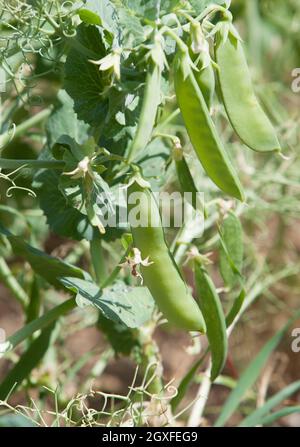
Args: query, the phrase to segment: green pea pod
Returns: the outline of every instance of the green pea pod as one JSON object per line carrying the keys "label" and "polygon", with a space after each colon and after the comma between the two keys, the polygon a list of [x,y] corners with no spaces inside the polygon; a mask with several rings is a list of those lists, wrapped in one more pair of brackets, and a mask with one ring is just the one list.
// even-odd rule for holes
{"label": "green pea pod", "polygon": [[214,381],[222,370],[227,356],[228,344],[226,329],[226,323],[224,314],[220,300],[214,285],[206,270],[199,260],[195,259],[194,265],[195,275],[195,281],[197,296],[200,308],[203,314],[207,328],[207,335],[210,346],[212,363],[211,376],[211,380]]}
{"label": "green pea pod", "polygon": [[201,57],[198,61],[197,66],[200,72],[194,71],[195,78],[200,88],[207,105],[208,109],[211,109],[213,102],[214,95],[215,91],[215,79],[214,70],[212,65],[210,62],[207,66],[203,66],[203,62],[202,62]]}
{"label": "green pea pod", "polygon": [[147,73],[145,86],[142,105],[138,126],[134,137],[128,152],[128,157],[129,161],[133,160],[138,152],[144,149],[148,143],[151,137],[159,104],[160,104],[161,85],[162,65],[159,61],[151,60],[148,73]]}
{"label": "green pea pod", "polygon": [[215,91],[215,80],[214,69],[212,65],[209,53],[209,45],[204,36],[199,22],[192,22],[190,26],[189,53],[192,60],[195,64],[195,67],[199,70],[194,70],[194,75],[200,89],[206,102],[208,109],[210,109],[212,105]]}
{"label": "green pea pod", "polygon": [[239,218],[231,210],[221,225],[220,232],[220,238],[221,242],[220,251],[220,272],[226,286],[231,288],[237,284],[241,277],[241,273],[243,262],[244,247],[243,244],[243,230]]}
{"label": "green pea pod", "polygon": [[[162,228],[159,210],[154,197],[149,189],[141,186],[136,182],[133,182],[128,189],[128,219],[131,226],[134,246],[140,250],[142,259],[149,258],[150,265],[145,266],[141,266],[141,272],[143,277],[144,283],[148,288],[160,310],[170,323],[179,328],[190,331],[196,331],[205,332],[206,328],[200,309],[190,293],[187,286],[182,278],[175,262],[167,246]],[[151,219],[146,226],[136,226],[134,222],[134,209],[137,205],[139,209],[139,215],[143,218]],[[132,193],[138,193],[143,195],[138,197]],[[139,201],[139,205],[135,204]]]}
{"label": "green pea pod", "polygon": [[234,301],[227,315],[226,316],[226,328],[230,327],[241,310],[245,300],[246,294],[245,288],[244,290],[243,288],[237,297]]}
{"label": "green pea pod", "polygon": [[206,211],[203,201],[199,200],[199,192],[196,187],[192,176],[185,158],[181,150],[175,149],[175,153],[174,156],[176,168],[177,175],[181,190],[183,193],[186,192],[192,193],[192,200],[191,204],[195,210],[199,210],[203,211],[204,217],[208,217]]}
{"label": "green pea pod", "polygon": [[242,44],[233,26],[230,22],[224,22],[220,27],[216,35],[215,55],[217,63],[219,67],[218,74],[219,85],[226,112],[233,128],[245,145],[258,152],[281,151],[280,144],[273,126],[261,106],[254,92],[252,81]]}
{"label": "green pea pod", "polygon": [[189,136],[195,151],[206,172],[209,176],[219,188],[229,195],[243,201],[244,197],[243,190],[234,168],[231,163],[224,147],[218,135],[217,131],[211,118],[206,104],[200,89],[196,81],[191,68],[191,61],[187,50],[179,49],[175,62],[175,72],[174,77],[175,89],[178,102]]}

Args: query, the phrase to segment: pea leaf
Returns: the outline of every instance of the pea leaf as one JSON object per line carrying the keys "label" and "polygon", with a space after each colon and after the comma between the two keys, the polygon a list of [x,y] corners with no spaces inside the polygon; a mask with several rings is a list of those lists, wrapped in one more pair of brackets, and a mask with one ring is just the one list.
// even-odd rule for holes
{"label": "pea leaf", "polygon": [[230,211],[222,224],[220,231],[221,246],[220,247],[220,272],[226,285],[231,288],[236,285],[241,278],[241,273],[243,262],[244,247],[243,246],[243,230],[239,219],[234,213]]}
{"label": "pea leaf", "polygon": [[[40,206],[46,216],[48,225],[50,226],[53,232],[62,236],[78,240],[86,239],[91,241],[94,237],[111,241],[122,236],[123,230],[118,228],[107,227],[104,235],[100,235],[98,228],[92,226],[87,216],[71,205],[63,194],[58,188],[61,177],[59,173],[52,170],[41,170],[35,177],[34,187],[38,189],[38,195],[40,202]],[[44,157],[49,156],[44,153]]]}
{"label": "pea leaf", "polygon": [[42,359],[48,349],[51,342],[51,337],[56,324],[55,322],[44,328],[38,338],[33,341],[25,353],[21,356],[19,360],[12,369],[6,376],[0,385],[0,400],[5,400],[8,395],[13,388],[13,393],[21,385],[23,381],[38,364]]}
{"label": "pea leaf", "polygon": [[114,286],[101,290],[95,283],[79,279],[66,277],[61,279],[61,283],[67,288],[76,294],[76,302],[81,306],[91,304],[101,311],[105,317],[118,323],[123,323],[126,327],[135,328],[140,326],[150,319],[154,308],[154,302],[147,288],[143,287],[130,287],[121,282],[116,283]]}
{"label": "pea leaf", "polygon": [[62,135],[67,135],[78,143],[83,143],[88,137],[89,126],[78,118],[74,110],[74,103],[72,99],[65,90],[60,90],[58,93],[54,109],[47,121],[46,130],[48,145],[51,149]]}
{"label": "pea leaf", "polygon": [[213,4],[225,5],[228,0],[189,0],[189,2],[193,8],[197,15],[204,11],[205,8],[210,5]]}
{"label": "pea leaf", "polygon": [[88,240],[92,240],[96,231],[90,223],[88,218],[70,205],[62,193],[58,188],[60,178],[60,174],[52,170],[42,170],[35,176],[35,188],[38,188],[38,195],[40,202],[40,206],[46,216],[48,224],[54,233],[77,240],[85,239]]}
{"label": "pea leaf", "polygon": [[142,170],[144,175],[150,183],[153,190],[158,190],[160,186],[164,184],[166,175],[166,164],[170,154],[169,148],[162,139],[156,139],[147,146],[146,151],[142,151],[141,155],[138,161],[139,165]]}
{"label": "pea leaf", "polygon": [[207,336],[209,341],[212,361],[211,380],[214,381],[221,371],[224,365],[227,356],[228,344],[226,330],[226,324],[222,306],[214,285],[206,270],[199,262],[195,261],[194,265],[196,289],[198,302],[204,318],[207,328]]}
{"label": "pea leaf", "polygon": [[[116,8],[113,1],[107,0],[84,0],[84,8],[79,9],[79,14],[81,18],[82,11],[84,11],[85,19],[87,16],[87,12],[92,13],[95,21],[97,16],[99,22],[99,19],[104,26],[116,33],[118,32],[118,17]],[[95,23],[96,25],[100,25],[99,23]],[[89,17],[91,18],[91,14]]]}
{"label": "pea leaf", "polygon": [[61,286],[59,279],[60,277],[69,276],[84,279],[91,279],[88,273],[79,268],[47,254],[36,248],[26,243],[22,237],[12,235],[0,225],[0,230],[2,234],[5,234],[11,245],[14,254],[22,257],[26,259],[36,273],[43,277],[47,281],[55,286]]}
{"label": "pea leaf", "polygon": [[142,43],[145,39],[145,32],[140,20],[128,10],[124,8],[120,8],[118,11],[118,17],[120,24],[122,28],[122,42],[126,41],[126,46],[136,46]]}
{"label": "pea leaf", "polygon": [[[76,41],[79,45],[72,47],[66,59],[65,68],[65,80],[64,85],[66,90],[74,101],[74,109],[79,119],[91,125],[96,126],[105,120],[108,109],[108,99],[105,90],[109,85],[110,81],[105,73],[100,71],[98,66],[90,62],[89,59],[98,60],[106,56],[107,52],[104,37],[96,26],[88,26],[81,24],[77,29]],[[94,54],[94,57],[82,53],[81,47],[85,48]]]}
{"label": "pea leaf", "polygon": [[183,378],[180,383],[177,389],[177,393],[176,396],[172,398],[171,403],[171,407],[173,412],[174,412],[185,396],[199,368],[202,364],[205,359],[208,352],[208,350],[207,350],[200,359],[199,359],[195,362],[187,373]]}
{"label": "pea leaf", "polygon": [[102,25],[102,21],[99,15],[87,9],[83,8],[81,8],[78,12],[80,18],[84,23],[92,25],[97,25],[101,26]]}
{"label": "pea leaf", "polygon": [[246,293],[244,289],[243,288],[237,297],[234,301],[231,308],[228,313],[226,317],[226,327],[228,328],[233,322],[240,311],[244,302],[246,295]]}
{"label": "pea leaf", "polygon": [[106,337],[116,354],[120,354],[128,356],[134,351],[138,352],[141,347],[138,337],[137,331],[128,327],[122,323],[113,321],[108,319],[102,314],[100,314],[98,319],[97,326]]}

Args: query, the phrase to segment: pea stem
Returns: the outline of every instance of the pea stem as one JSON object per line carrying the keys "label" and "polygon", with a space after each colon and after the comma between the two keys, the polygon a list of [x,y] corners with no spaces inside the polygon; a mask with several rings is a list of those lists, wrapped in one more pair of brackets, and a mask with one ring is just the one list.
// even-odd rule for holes
{"label": "pea stem", "polygon": [[17,300],[22,306],[24,308],[26,307],[29,302],[29,298],[24,290],[15,278],[5,260],[2,256],[0,259],[0,277],[3,282],[6,286],[12,293]]}
{"label": "pea stem", "polygon": [[22,167],[27,167],[35,169],[43,169],[41,168],[50,169],[63,169],[65,165],[65,162],[61,161],[53,160],[42,160],[20,159],[8,159],[0,158],[0,168],[7,169],[16,169]]}
{"label": "pea stem", "polygon": [[172,112],[166,119],[159,124],[158,125],[156,129],[156,132],[159,132],[164,128],[175,118],[180,114],[180,109],[178,108]]}
{"label": "pea stem", "polygon": [[232,20],[232,15],[230,11],[220,5],[213,4],[213,5],[208,6],[202,13],[195,18],[196,21],[202,21],[203,19],[208,17],[217,12],[222,12],[225,18]]}
{"label": "pea stem", "polygon": [[101,283],[106,276],[106,269],[104,257],[104,252],[102,244],[101,239],[95,239],[95,238],[91,240],[90,245],[90,250],[93,267],[96,279],[98,285],[101,285]]}
{"label": "pea stem", "polygon": [[161,34],[166,34],[170,36],[177,44],[179,49],[183,52],[187,52],[188,51],[188,47],[187,46],[177,34],[170,28],[166,26],[165,26],[161,28],[159,32]]}
{"label": "pea stem", "polygon": [[60,317],[64,315],[71,310],[76,307],[76,302],[74,298],[72,298],[55,307],[49,311],[45,314],[29,323],[22,328],[7,339],[10,345],[10,349],[13,349],[23,341],[32,335],[36,331],[44,328]]}
{"label": "pea stem", "polygon": [[29,129],[34,126],[38,124],[45,119],[50,115],[52,109],[48,108],[41,111],[35,115],[26,120],[17,126],[15,128],[13,132],[9,130],[4,133],[5,134],[0,135],[0,148],[3,148],[6,144],[10,143],[13,139],[18,137],[22,135]]}
{"label": "pea stem", "polygon": [[129,254],[132,248],[132,245],[130,245],[127,249],[125,253],[118,264],[113,270],[109,276],[102,282],[101,287],[102,289],[108,286],[113,283],[116,278],[121,270],[121,264],[125,262],[126,258]]}

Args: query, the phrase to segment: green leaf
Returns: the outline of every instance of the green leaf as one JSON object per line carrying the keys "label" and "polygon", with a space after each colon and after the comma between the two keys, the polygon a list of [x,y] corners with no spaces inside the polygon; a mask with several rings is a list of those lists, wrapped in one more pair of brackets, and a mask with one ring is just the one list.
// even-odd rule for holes
{"label": "green leaf", "polygon": [[[165,0],[161,1],[153,0],[123,0],[122,2],[128,13],[133,15],[137,15],[142,18],[146,18],[149,20],[154,21],[160,17],[172,12],[174,8],[183,7],[183,3],[182,0]],[[119,7],[120,2],[117,0],[111,0]]]}
{"label": "green leaf", "polygon": [[243,230],[239,219],[231,210],[221,225],[220,232],[220,240],[221,244],[220,251],[220,271],[226,286],[232,288],[241,279],[240,275],[242,270],[244,249],[243,244]]}
{"label": "green leaf", "polygon": [[0,385],[0,399],[5,400],[13,388],[13,393],[21,385],[23,381],[38,364],[42,359],[48,349],[51,342],[51,337],[54,327],[55,329],[56,322],[55,322],[45,328],[41,333],[38,338],[33,341],[26,352],[22,355],[17,363],[7,375]]}
{"label": "green leaf", "polygon": [[227,0],[189,0],[189,2],[197,15],[203,12],[206,7],[212,4],[225,5],[226,1]]}
{"label": "green leaf", "polygon": [[78,118],[74,110],[74,103],[72,99],[65,90],[60,90],[58,93],[55,107],[46,124],[46,130],[48,146],[52,148],[62,135],[67,135],[78,143],[83,143],[88,137],[89,126]]}
{"label": "green leaf", "polygon": [[[84,9],[93,13],[98,16],[101,21],[103,25],[107,27],[107,29],[112,30],[112,32],[117,33],[118,31],[118,17],[116,8],[114,6],[112,1],[106,0],[84,0],[84,4],[85,8]],[[78,10],[82,12],[82,9]]]}
{"label": "green leaf", "polygon": [[108,110],[108,99],[105,91],[110,84],[110,79],[105,72],[101,72],[98,66],[90,62],[88,59],[99,60],[107,54],[104,38],[101,34],[97,27],[81,24],[77,29],[77,34],[76,39],[80,46],[82,46],[90,50],[95,54],[94,58],[87,56],[80,51],[80,48],[75,47],[71,49],[67,57],[65,65],[65,80],[64,85],[66,90],[74,101],[74,109],[77,114],[78,118],[93,126],[98,126],[105,121]]}
{"label": "green leaf", "polygon": [[300,413],[300,406],[290,406],[292,407],[287,407],[270,414],[262,418],[261,425],[266,426],[270,426],[276,421],[291,414]]}
{"label": "green leaf", "polygon": [[70,290],[76,293],[76,301],[79,306],[83,305],[91,304],[101,311],[105,317],[118,323],[122,323],[127,327],[132,328],[136,328],[142,325],[149,320],[150,320],[154,309],[154,302],[150,293],[146,287],[130,287],[121,282],[117,283],[111,287],[101,290],[95,283],[79,279],[66,277],[61,279],[62,284]]}
{"label": "green leaf", "polygon": [[91,25],[97,25],[101,26],[102,25],[102,21],[99,15],[87,9],[83,8],[81,8],[78,12],[80,19],[85,23]]}
{"label": "green leaf", "polygon": [[246,392],[255,382],[259,376],[261,371],[265,365],[273,351],[275,350],[292,322],[299,317],[300,312],[296,312],[295,316],[289,320],[287,324],[270,339],[261,350],[248,366],[240,378],[235,389],[232,391],[224,405],[218,418],[214,425],[218,427],[224,426],[224,425],[238,407]]}
{"label": "green leaf", "polygon": [[113,193],[108,185],[97,171],[92,169],[92,175],[88,174],[83,177],[77,178],[65,175],[61,176],[59,182],[59,187],[69,204],[87,217],[91,225],[97,228],[103,223],[101,219],[116,212],[113,196]]}
{"label": "green leaf", "polygon": [[205,359],[208,352],[208,350],[207,350],[200,359],[197,360],[192,366],[188,372],[181,381],[177,389],[177,393],[175,397],[172,398],[171,402],[171,406],[173,413],[174,413],[176,409],[186,395],[187,391],[191,384],[199,368]]}
{"label": "green leaf", "polygon": [[206,270],[199,262],[195,261],[194,265],[195,277],[195,282],[197,294],[197,299],[207,327],[207,335],[209,342],[211,353],[212,363],[211,376],[211,380],[214,381],[223,368],[227,355],[228,345],[225,318],[220,300],[213,283]]}
{"label": "green leaf", "polygon": [[[127,0],[123,1],[124,6],[128,12],[130,14],[134,15],[136,14],[141,17],[145,17],[149,20],[153,20],[157,19],[158,13],[158,4],[157,0],[150,0],[146,1],[142,0]],[[169,3],[169,0],[164,0],[163,4],[164,3]],[[116,0],[113,1],[116,2]]]}
{"label": "green leaf", "polygon": [[146,34],[142,25],[139,19],[124,8],[120,8],[118,11],[118,17],[120,25],[122,28],[122,36],[126,43],[126,46],[130,45],[134,47],[142,43],[145,39]]}
{"label": "green leaf", "polygon": [[106,337],[111,347],[112,347],[116,354],[120,354],[128,356],[133,352],[141,349],[141,345],[138,339],[137,332],[133,329],[128,328],[124,324],[107,319],[103,314],[99,314],[99,318],[97,324],[98,327],[101,331]]}
{"label": "green leaf", "polygon": [[240,293],[236,299],[235,300],[231,308],[226,317],[226,327],[228,328],[233,322],[236,317],[240,311],[244,302],[246,295],[246,293],[244,289],[242,289]]}
{"label": "green leaf", "polygon": [[[38,189],[38,195],[40,202],[40,206],[46,216],[48,224],[53,232],[62,236],[77,240],[85,239],[89,241],[96,237],[108,241],[112,241],[122,236],[123,230],[116,228],[106,228],[106,233],[101,236],[98,229],[92,226],[87,216],[76,209],[69,203],[64,195],[58,188],[59,183],[61,178],[60,174],[53,170],[43,170],[36,175],[34,183],[35,188]],[[49,156],[44,151],[44,157]]]}
{"label": "green leaf", "polygon": [[33,335],[36,331],[41,330],[57,320],[57,319],[73,309],[76,305],[76,301],[72,298],[68,300],[50,310],[40,317],[32,321],[23,327],[12,335],[7,339],[7,343],[4,350],[0,351],[0,358],[7,352],[13,349],[17,346],[22,342]]}
{"label": "green leaf", "polygon": [[271,398],[262,406],[253,412],[240,423],[239,426],[244,427],[253,427],[257,425],[261,424],[262,419],[275,407],[295,393],[300,389],[300,381],[296,381],[286,387]]}
{"label": "green leaf", "polygon": [[144,175],[150,183],[153,190],[156,190],[165,183],[166,177],[166,165],[168,158],[169,160],[170,152],[169,148],[162,139],[156,139],[148,145],[145,152],[141,152],[141,157],[139,158],[138,163],[142,170]]}
{"label": "green leaf", "polygon": [[38,195],[40,202],[40,206],[46,216],[48,224],[54,233],[77,240],[83,240],[81,239],[92,240],[94,237],[94,229],[89,222],[88,218],[70,205],[62,193],[58,188],[60,178],[60,174],[53,170],[43,170],[38,173],[35,179],[35,187],[38,188]]}
{"label": "green leaf", "polygon": [[0,225],[0,230],[8,239],[15,255],[23,257],[31,266],[34,271],[45,279],[51,284],[55,286],[61,286],[59,279],[60,277],[69,276],[84,279],[89,279],[91,275],[79,268],[65,262],[59,259],[49,255],[35,248],[28,244],[20,237],[12,235],[6,231],[4,231]]}

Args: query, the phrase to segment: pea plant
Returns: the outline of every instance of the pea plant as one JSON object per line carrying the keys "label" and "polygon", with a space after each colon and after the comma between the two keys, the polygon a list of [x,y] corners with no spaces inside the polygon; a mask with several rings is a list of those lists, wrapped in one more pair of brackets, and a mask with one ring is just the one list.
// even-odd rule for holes
{"label": "pea plant", "polygon": [[[23,325],[0,342],[1,360],[7,366],[0,385],[1,424],[5,425],[11,416],[22,424],[44,425],[41,413],[29,399],[32,388],[54,399],[53,425],[154,426],[177,425],[198,426],[208,421],[209,425],[223,426],[232,420],[241,426],[272,425],[282,417],[300,412],[299,405],[284,405],[300,388],[300,381],[284,384],[277,393],[267,393],[261,403],[256,405],[255,385],[282,339],[300,314],[296,308],[285,308],[287,317],[236,378],[230,376],[230,339],[237,326],[249,318],[250,306],[277,283],[297,275],[300,266],[294,262],[276,268],[257,255],[251,236],[251,224],[263,225],[265,212],[294,217],[299,211],[299,193],[293,189],[297,183],[293,145],[297,144],[297,126],[284,112],[279,100],[262,85],[256,87],[248,60],[254,61],[268,73],[261,56],[266,49],[254,44],[256,35],[246,35],[245,43],[240,34],[239,20],[244,13],[250,24],[259,22],[253,8],[258,2],[160,0],[88,0],[81,2],[55,0],[30,2],[1,0],[0,51],[1,58],[0,163],[0,255],[0,279],[22,311]],[[81,384],[74,399],[67,398],[66,385],[93,357],[95,361],[87,379],[97,380],[113,358],[129,357],[137,369],[127,396]],[[157,332],[174,334],[177,328],[190,340],[190,351],[194,355],[184,376],[170,382],[165,376],[164,362],[156,336]],[[93,349],[76,362],[66,354],[64,343],[67,336],[77,337],[77,331],[92,327],[106,338],[108,350]],[[221,386],[227,389],[226,398],[222,397],[217,412],[211,413],[209,398]],[[276,20],[262,1],[259,19]],[[88,408],[89,397],[103,402],[102,410]],[[27,399],[14,408],[12,400],[23,391]],[[276,311],[283,310],[278,299],[273,299]],[[286,8],[297,8],[292,1]]]}

